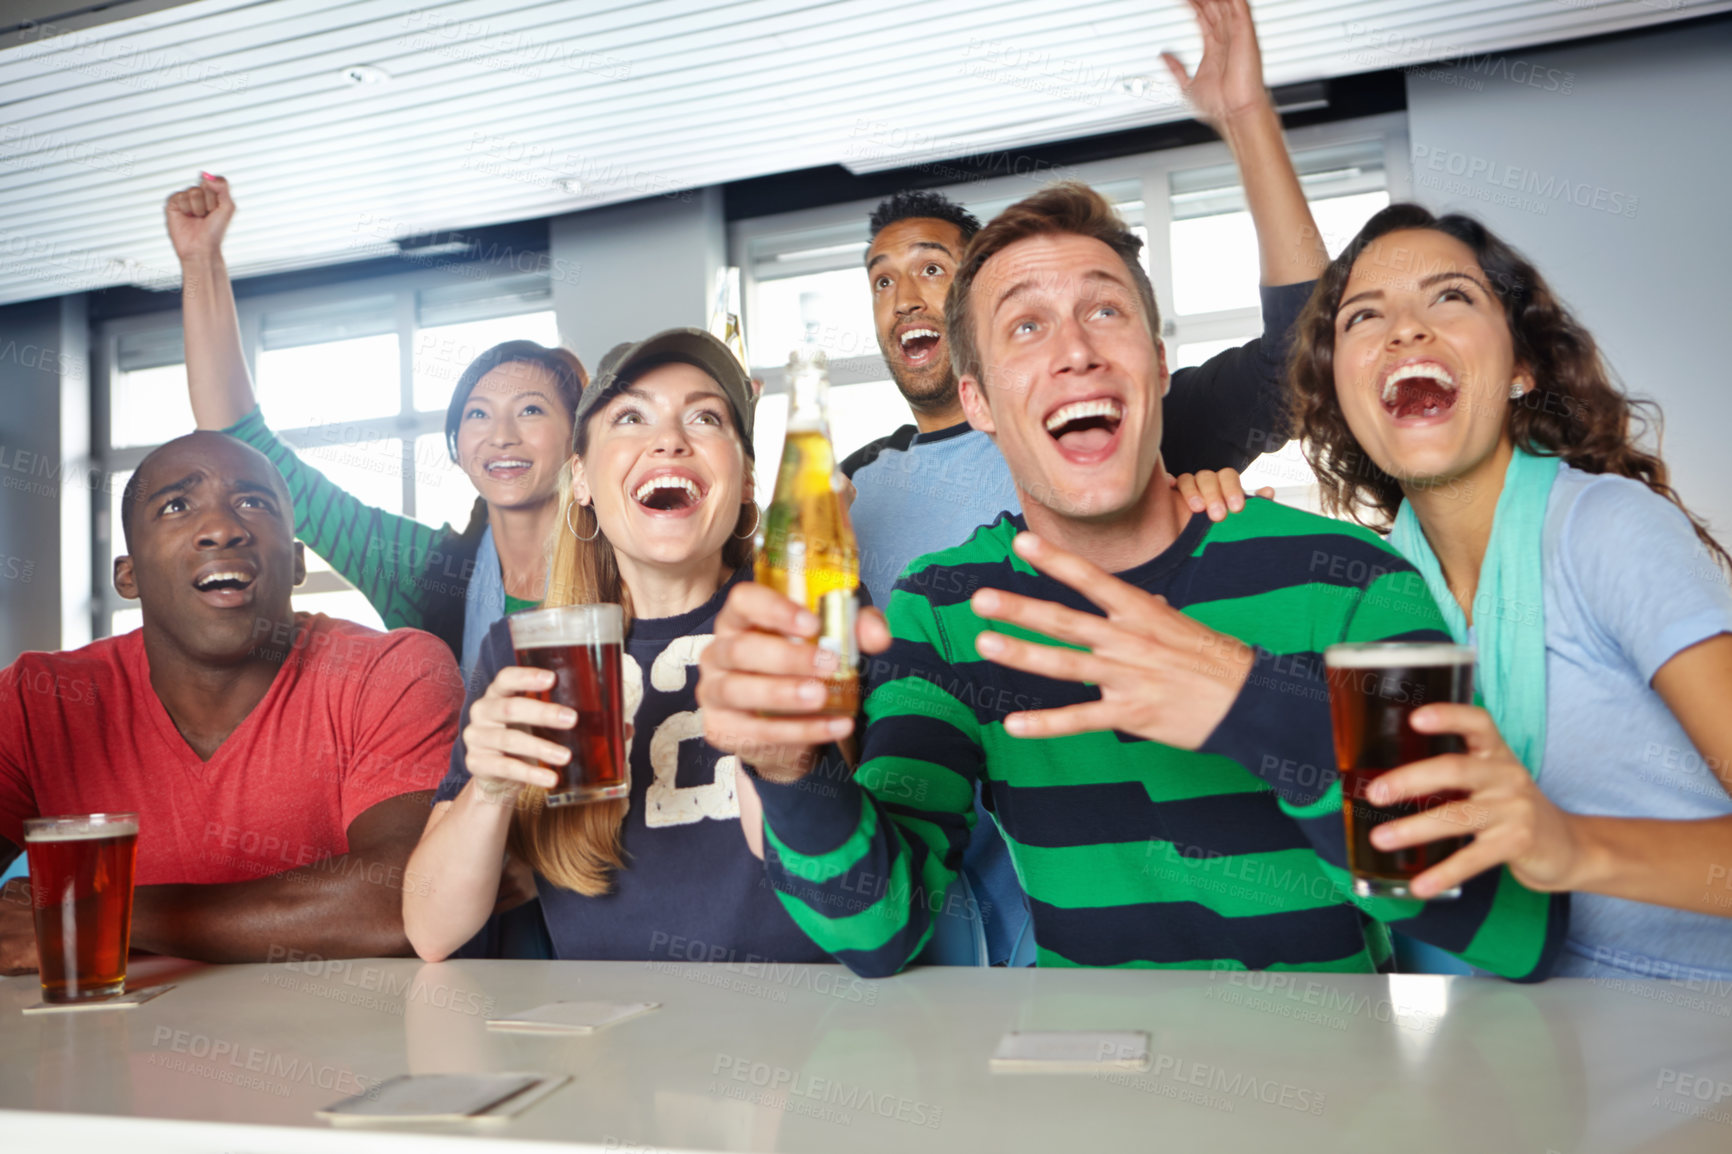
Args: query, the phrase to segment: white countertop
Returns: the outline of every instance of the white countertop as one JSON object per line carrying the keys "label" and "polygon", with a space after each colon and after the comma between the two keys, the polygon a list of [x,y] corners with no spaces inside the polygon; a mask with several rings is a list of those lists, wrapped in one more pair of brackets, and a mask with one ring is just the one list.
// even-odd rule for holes
{"label": "white countertop", "polygon": [[[216,967],[153,958],[133,964],[131,988],[173,982],[176,989],[133,1010],[23,1016],[39,993],[33,976],[0,981],[0,1150],[259,1153],[341,1150],[533,1149],[548,1141],[635,1154],[671,1150],[878,1151],[1091,1151],[1422,1152],[1732,1151],[1732,987],[1562,979],[1527,987],[1492,980],[1155,971],[919,969],[882,982],[861,982],[839,967],[647,963],[347,961]],[[332,1128],[313,1111],[399,1073],[514,1071],[571,1074],[573,1081],[513,1121],[383,1129]],[[1006,1030],[1148,1030],[1154,1062],[1144,1074],[992,1075],[987,1060]],[[663,1009],[591,1036],[545,1038],[487,1031],[484,1019],[556,1000],[659,1001]]]}

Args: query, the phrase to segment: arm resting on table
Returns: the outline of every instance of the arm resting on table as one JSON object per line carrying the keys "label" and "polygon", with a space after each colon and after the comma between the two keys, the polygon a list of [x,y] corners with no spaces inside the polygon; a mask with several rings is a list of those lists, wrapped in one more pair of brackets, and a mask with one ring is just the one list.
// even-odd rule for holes
{"label": "arm resting on table", "polygon": [[411,952],[403,929],[402,896],[408,877],[405,866],[426,820],[429,792],[421,791],[386,799],[363,812],[349,825],[349,851],[300,868],[250,881],[204,885],[184,884],[139,887],[135,897],[132,934],[133,947],[161,954],[221,963],[271,961],[285,949],[297,949],[330,957],[402,956]]}

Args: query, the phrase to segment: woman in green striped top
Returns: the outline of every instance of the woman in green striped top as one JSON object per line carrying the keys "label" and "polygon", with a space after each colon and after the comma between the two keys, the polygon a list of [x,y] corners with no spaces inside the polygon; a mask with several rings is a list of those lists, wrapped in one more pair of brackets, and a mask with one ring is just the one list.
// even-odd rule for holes
{"label": "woman in green striped top", "polygon": [[573,411],[588,377],[574,353],[517,340],[490,348],[469,365],[455,387],[445,427],[448,451],[479,492],[466,528],[434,528],[364,503],[300,460],[267,426],[257,403],[241,346],[234,297],[220,249],[235,207],[225,180],[204,173],[200,184],[171,196],[166,208],[168,230],[183,270],[183,312],[188,380],[197,427],[225,431],[263,451],[285,476],[294,503],[297,535],[369,598],[388,628],[413,627],[433,632],[452,648],[467,676],[489,625],[501,615],[540,602],[546,579],[545,543],[553,536],[558,477],[571,437]]}

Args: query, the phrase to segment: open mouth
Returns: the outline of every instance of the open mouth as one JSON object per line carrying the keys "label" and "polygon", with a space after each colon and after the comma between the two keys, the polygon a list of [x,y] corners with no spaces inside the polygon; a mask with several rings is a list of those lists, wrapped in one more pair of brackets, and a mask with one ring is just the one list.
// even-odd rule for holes
{"label": "open mouth", "polygon": [[1124,418],[1125,408],[1121,402],[1106,398],[1068,403],[1053,411],[1045,420],[1046,431],[1066,451],[1073,454],[1090,454],[1105,449],[1114,439]]}
{"label": "open mouth", "polygon": [[485,463],[484,469],[487,474],[498,479],[509,480],[520,478],[532,468],[532,462],[526,459],[516,458],[498,458]]}
{"label": "open mouth", "polygon": [[898,339],[903,359],[912,367],[922,367],[934,361],[943,335],[933,328],[918,327],[904,330],[899,335]]}
{"label": "open mouth", "polygon": [[205,600],[220,606],[230,606],[242,604],[247,598],[247,594],[257,578],[256,572],[250,565],[220,564],[206,567],[194,578],[193,585]]}
{"label": "open mouth", "polygon": [[1443,366],[1432,361],[1399,366],[1384,379],[1380,399],[1385,410],[1397,420],[1431,418],[1451,412],[1456,403],[1458,388],[1455,377]]}
{"label": "open mouth", "polygon": [[700,503],[704,495],[703,490],[694,479],[680,474],[667,473],[646,478],[633,492],[633,497],[644,508],[659,512],[678,512],[693,508]]}

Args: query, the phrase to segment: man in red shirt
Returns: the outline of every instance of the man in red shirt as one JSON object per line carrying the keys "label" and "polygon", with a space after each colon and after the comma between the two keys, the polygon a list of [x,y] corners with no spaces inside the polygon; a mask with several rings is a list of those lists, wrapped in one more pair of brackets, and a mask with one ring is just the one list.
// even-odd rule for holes
{"label": "man in red shirt", "polygon": [[[115,588],[143,605],[143,629],[64,653],[27,653],[0,674],[0,867],[17,855],[29,816],[137,811],[140,825],[132,945],[140,950],[217,962],[259,961],[292,948],[334,957],[408,954],[401,921],[402,869],[426,822],[431,791],[446,772],[464,688],[450,652],[431,635],[407,629],[386,633],[291,609],[291,591],[306,572],[287,493],[277,470],[258,451],[219,433],[199,432],[166,444],[147,457],[128,486],[121,514],[129,554],[115,560]],[[33,923],[26,890],[15,881],[0,904],[0,973],[36,969]]]}

